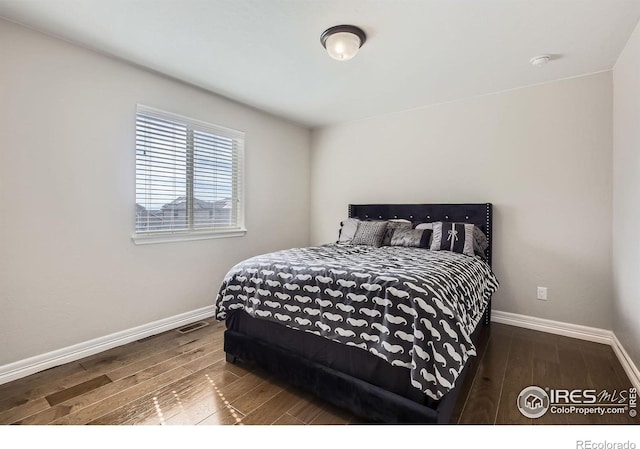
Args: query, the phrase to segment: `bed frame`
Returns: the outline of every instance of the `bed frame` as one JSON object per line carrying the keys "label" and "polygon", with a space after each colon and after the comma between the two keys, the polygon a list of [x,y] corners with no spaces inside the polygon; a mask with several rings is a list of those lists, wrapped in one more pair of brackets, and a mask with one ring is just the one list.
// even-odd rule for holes
{"label": "bed frame", "polygon": [[[232,363],[238,360],[254,363],[287,383],[308,391],[337,406],[346,409],[368,421],[383,423],[447,423],[456,422],[471,385],[479,357],[472,357],[457,380],[456,387],[445,395],[441,400],[429,405],[419,403],[314,361],[300,354],[295,354],[265,340],[256,338],[227,328],[225,332],[224,347],[228,361]],[[487,237],[489,245],[485,253],[486,259],[491,265],[492,257],[492,204],[383,204],[349,205],[349,217],[365,220],[392,219],[405,219],[415,222],[450,221],[472,223],[479,227]],[[487,338],[491,309],[490,300],[482,319],[472,336],[480,355]]]}

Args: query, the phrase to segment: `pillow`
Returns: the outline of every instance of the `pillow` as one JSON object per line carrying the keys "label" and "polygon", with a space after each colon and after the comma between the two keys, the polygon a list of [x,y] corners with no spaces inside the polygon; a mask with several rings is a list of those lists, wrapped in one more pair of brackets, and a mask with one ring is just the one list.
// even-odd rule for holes
{"label": "pillow", "polygon": [[480,256],[483,260],[486,258],[485,251],[488,247],[488,240],[486,236],[482,230],[476,226],[474,226],[474,232],[473,230],[474,240],[474,251],[476,255]]}
{"label": "pillow", "polygon": [[421,230],[413,229],[403,229],[396,229],[393,234],[391,240],[391,246],[399,246],[412,247],[427,248],[429,245],[429,241],[433,230],[425,229]]}
{"label": "pillow", "polygon": [[348,218],[340,223],[339,237],[338,242],[344,242],[346,243],[351,242],[355,234],[359,220],[355,218]]}
{"label": "pillow", "polygon": [[389,220],[387,226],[385,233],[383,238],[382,245],[385,246],[391,245],[392,236],[397,230],[404,229],[411,229],[412,225],[410,221],[406,220],[401,220]]}
{"label": "pillow", "polygon": [[433,222],[428,222],[430,223],[420,223],[415,226],[415,229],[420,230],[424,230],[426,229],[433,230]]}
{"label": "pillow", "polygon": [[351,243],[354,245],[366,245],[380,247],[388,224],[386,221],[359,221],[355,235]]}
{"label": "pillow", "polygon": [[476,226],[474,226],[474,233],[473,231],[474,238],[474,242],[479,250],[483,251],[487,249],[488,245],[488,241],[487,237],[483,231],[479,228]]}
{"label": "pillow", "polygon": [[435,222],[433,225],[433,236],[430,249],[433,251],[444,250],[460,253],[471,256],[475,256],[474,249],[474,225],[465,223],[441,222]]}

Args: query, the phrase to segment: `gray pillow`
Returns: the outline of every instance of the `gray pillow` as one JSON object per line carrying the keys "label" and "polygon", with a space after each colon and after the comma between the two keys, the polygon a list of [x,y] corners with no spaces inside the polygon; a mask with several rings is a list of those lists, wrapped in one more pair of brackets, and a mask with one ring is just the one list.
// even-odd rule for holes
{"label": "gray pillow", "polygon": [[384,246],[392,245],[391,244],[392,237],[397,230],[404,229],[411,229],[412,225],[410,221],[402,220],[389,220],[387,226],[383,239],[382,244]]}
{"label": "gray pillow", "polygon": [[474,239],[474,249],[475,253],[483,259],[485,259],[485,251],[488,247],[488,240],[486,236],[482,230],[476,226],[474,226],[474,233],[473,231]]}
{"label": "gray pillow", "polygon": [[341,226],[339,232],[339,237],[338,242],[342,242],[347,243],[351,242],[355,234],[358,224],[360,220],[355,218],[349,218],[341,222]]}
{"label": "gray pillow", "polygon": [[430,222],[426,223],[420,223],[415,226],[415,229],[421,230],[428,229],[433,230],[433,222]]}
{"label": "gray pillow", "polygon": [[488,240],[485,234],[481,229],[476,226],[474,226],[474,231],[473,233],[476,246],[482,251],[486,250],[488,246]]}
{"label": "gray pillow", "polygon": [[429,241],[433,230],[427,229],[420,230],[414,229],[397,229],[393,234],[391,241],[391,246],[417,247],[422,248],[427,248],[429,245]]}
{"label": "gray pillow", "polygon": [[387,227],[387,221],[359,221],[355,235],[351,243],[354,245],[365,245],[377,247],[380,247]]}

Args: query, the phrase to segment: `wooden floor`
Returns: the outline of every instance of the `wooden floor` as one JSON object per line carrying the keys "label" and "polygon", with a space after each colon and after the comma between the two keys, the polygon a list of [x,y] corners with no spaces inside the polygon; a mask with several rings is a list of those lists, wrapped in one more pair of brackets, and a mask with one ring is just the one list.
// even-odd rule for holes
{"label": "wooden floor", "polygon": [[[281,424],[286,425],[363,423],[359,418],[281,383],[251,366],[225,362],[222,348],[224,325],[211,321],[209,326],[186,334],[170,331],[64,365],[0,386],[0,424],[199,424]],[[459,417],[460,424],[614,424],[639,423],[624,415],[612,415],[601,417],[573,415],[546,415],[538,419],[526,419],[516,408],[516,397],[523,387],[533,385],[567,388],[624,389],[631,386],[611,347],[493,323],[488,340],[481,348],[475,377]]]}

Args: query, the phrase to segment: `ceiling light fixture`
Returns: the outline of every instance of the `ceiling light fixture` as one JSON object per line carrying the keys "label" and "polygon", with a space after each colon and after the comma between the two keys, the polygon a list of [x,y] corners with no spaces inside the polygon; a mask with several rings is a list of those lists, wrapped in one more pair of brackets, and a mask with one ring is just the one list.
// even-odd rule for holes
{"label": "ceiling light fixture", "polygon": [[548,55],[538,55],[540,56],[533,57],[530,61],[530,63],[534,66],[540,66],[544,65],[550,61],[552,56]]}
{"label": "ceiling light fixture", "polygon": [[324,31],[320,38],[321,43],[331,57],[336,60],[345,61],[353,58],[357,53],[359,49],[366,41],[366,35],[363,30],[355,26],[349,25],[339,25],[330,28]]}

